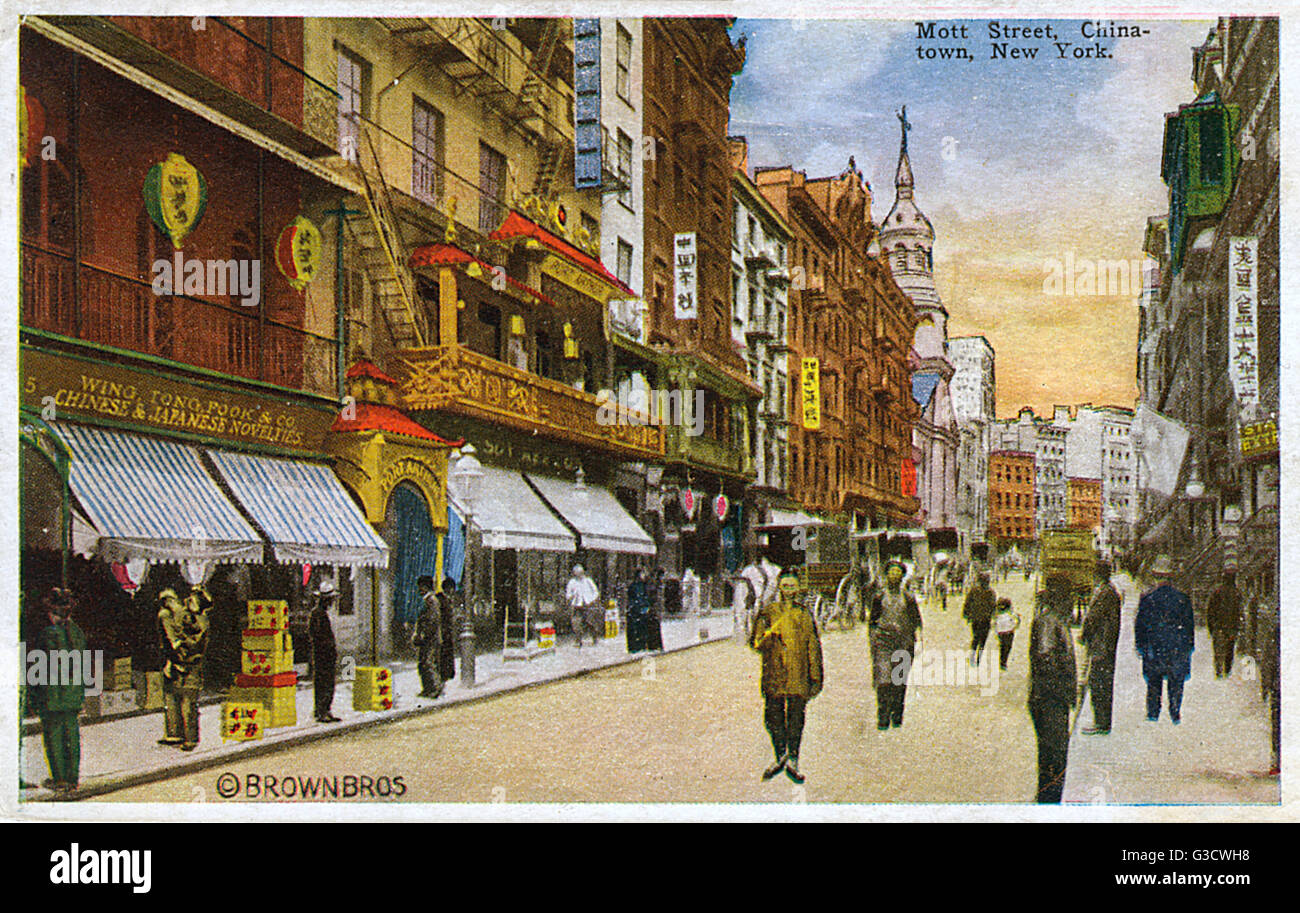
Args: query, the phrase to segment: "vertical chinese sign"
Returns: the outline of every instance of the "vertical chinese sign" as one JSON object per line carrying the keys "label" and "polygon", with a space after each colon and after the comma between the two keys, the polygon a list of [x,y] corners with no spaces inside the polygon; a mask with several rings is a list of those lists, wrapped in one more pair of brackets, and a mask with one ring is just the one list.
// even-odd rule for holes
{"label": "vertical chinese sign", "polygon": [[697,254],[695,233],[679,233],[674,236],[675,313],[676,319],[696,319],[698,314],[697,303]]}
{"label": "vertical chinese sign", "polygon": [[1253,422],[1257,416],[1259,401],[1257,319],[1257,237],[1233,236],[1229,242],[1228,286],[1230,323],[1228,329],[1229,372],[1238,405],[1238,421],[1244,423]]}
{"label": "vertical chinese sign", "polygon": [[820,393],[819,360],[815,358],[802,358],[801,377],[802,426],[806,430],[818,430],[820,426]]}

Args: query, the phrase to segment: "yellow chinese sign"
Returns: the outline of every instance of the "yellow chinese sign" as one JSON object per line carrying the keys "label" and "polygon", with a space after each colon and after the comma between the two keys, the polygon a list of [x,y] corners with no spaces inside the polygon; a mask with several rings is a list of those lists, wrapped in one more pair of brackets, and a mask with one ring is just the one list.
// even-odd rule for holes
{"label": "yellow chinese sign", "polygon": [[820,391],[819,360],[815,358],[803,358],[802,363],[801,381],[802,427],[807,430],[818,430],[820,426]]}
{"label": "yellow chinese sign", "polygon": [[1240,443],[1242,455],[1248,457],[1263,455],[1277,452],[1278,446],[1276,420],[1268,420],[1244,424],[1240,428]]}

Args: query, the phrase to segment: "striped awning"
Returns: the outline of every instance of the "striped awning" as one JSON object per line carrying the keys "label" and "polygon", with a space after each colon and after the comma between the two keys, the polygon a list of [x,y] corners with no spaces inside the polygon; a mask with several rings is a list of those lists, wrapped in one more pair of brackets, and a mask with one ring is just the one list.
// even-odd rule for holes
{"label": "striped awning", "polygon": [[[481,532],[483,547],[490,549],[512,549],[538,551],[574,552],[577,548],[574,537],[530,487],[519,472],[492,466],[483,466],[479,489],[473,508],[471,522],[473,527]],[[454,496],[449,494],[449,502],[463,520],[467,512]]]}
{"label": "striped awning", "polygon": [[387,567],[389,549],[365,519],[364,515],[329,467],[321,464],[211,449],[207,453],[235,497],[270,540],[277,562],[373,567]]}
{"label": "striped awning", "polygon": [[581,547],[585,549],[653,556],[657,553],[654,540],[648,535],[608,489],[595,485],[578,486],[575,482],[544,476],[528,474],[528,479],[542,496],[579,534]]}
{"label": "striped awning", "polygon": [[125,562],[138,557],[155,562],[261,562],[264,543],[206,471],[197,448],[155,438],[69,423],[50,423],[71,451],[70,488],[100,537],[94,549],[106,562]]}

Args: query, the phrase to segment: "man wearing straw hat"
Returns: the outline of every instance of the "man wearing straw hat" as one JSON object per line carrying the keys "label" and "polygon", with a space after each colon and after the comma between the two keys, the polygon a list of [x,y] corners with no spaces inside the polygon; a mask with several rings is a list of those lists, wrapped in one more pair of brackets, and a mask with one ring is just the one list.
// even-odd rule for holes
{"label": "man wearing straw hat", "polygon": [[1141,596],[1135,623],[1135,647],[1143,662],[1143,674],[1147,682],[1147,721],[1158,722],[1161,712],[1162,698],[1167,686],[1170,718],[1174,724],[1180,723],[1184,684],[1191,672],[1191,655],[1194,650],[1194,621],[1190,598],[1172,585],[1173,565],[1169,556],[1161,554],[1152,563],[1151,574],[1155,579],[1156,586]]}

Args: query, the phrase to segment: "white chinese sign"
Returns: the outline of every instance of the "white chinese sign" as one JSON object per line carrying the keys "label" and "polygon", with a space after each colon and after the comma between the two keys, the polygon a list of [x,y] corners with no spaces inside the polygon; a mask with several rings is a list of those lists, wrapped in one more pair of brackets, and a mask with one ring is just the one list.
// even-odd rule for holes
{"label": "white chinese sign", "polygon": [[1258,290],[1257,237],[1233,236],[1229,240],[1228,285],[1230,323],[1228,329],[1229,372],[1238,404],[1240,421],[1249,422],[1256,418],[1259,404],[1257,318]]}
{"label": "white chinese sign", "polygon": [[695,233],[677,233],[674,238],[674,289],[675,315],[677,319],[696,319],[698,315],[697,286],[697,250]]}

